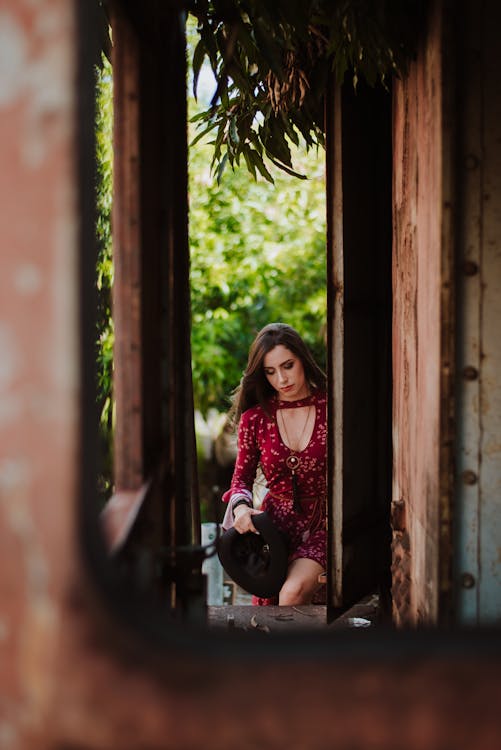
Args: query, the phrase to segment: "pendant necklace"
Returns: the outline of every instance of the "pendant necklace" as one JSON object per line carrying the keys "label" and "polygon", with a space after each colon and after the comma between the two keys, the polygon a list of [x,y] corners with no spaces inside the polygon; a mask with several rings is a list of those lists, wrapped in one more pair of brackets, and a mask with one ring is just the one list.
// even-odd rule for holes
{"label": "pendant necklace", "polygon": [[302,510],[299,500],[299,496],[296,473],[301,464],[301,458],[297,454],[299,450],[305,430],[310,418],[310,411],[311,407],[308,407],[307,415],[299,438],[297,442],[298,450],[293,449],[289,438],[283,411],[280,412],[282,421],[282,423],[287,441],[287,447],[290,452],[285,461],[287,468],[291,469],[292,479],[293,509],[300,514]]}

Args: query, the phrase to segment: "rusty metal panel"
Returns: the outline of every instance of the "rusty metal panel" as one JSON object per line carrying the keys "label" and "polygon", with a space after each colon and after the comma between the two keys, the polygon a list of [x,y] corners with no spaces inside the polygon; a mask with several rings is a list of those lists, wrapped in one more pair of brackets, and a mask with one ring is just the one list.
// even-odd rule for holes
{"label": "rusty metal panel", "polygon": [[7,0],[0,10],[0,226],[1,262],[0,285],[0,547],[2,558],[0,585],[0,746],[7,748],[24,748],[27,733],[42,731],[54,692],[54,657],[61,634],[61,603],[67,583],[70,545],[74,542],[75,505],[67,500],[75,497],[78,483],[80,356],[78,331],[79,307],[79,215],[76,155],[76,2],[54,0],[50,3],[30,3]]}
{"label": "rusty metal panel", "polygon": [[444,447],[443,430],[448,430],[453,398],[450,355],[452,326],[443,324],[452,318],[452,249],[448,160],[451,134],[445,125],[444,88],[442,6],[437,2],[432,7],[427,34],[406,77],[395,83],[394,108],[394,154],[393,363],[393,446],[394,450],[393,501],[394,534],[393,587],[395,621],[399,624],[432,624],[438,622],[441,584],[440,572],[450,554],[450,485],[452,480],[451,455]]}
{"label": "rusty metal panel", "polygon": [[462,205],[459,244],[461,281],[459,303],[458,387],[459,405],[457,471],[457,545],[456,574],[458,621],[467,624],[500,622],[501,614],[501,519],[499,511],[501,488],[501,355],[499,327],[501,319],[501,215],[499,209],[501,162],[499,127],[501,115],[501,87],[499,81],[500,50],[497,37],[493,30],[501,20],[497,3],[487,2],[480,5],[469,2],[464,4],[465,12],[461,51],[464,58],[461,83],[462,138],[460,148]]}
{"label": "rusty metal panel", "polygon": [[501,517],[499,500],[501,496],[501,337],[500,333],[501,311],[501,148],[500,133],[501,111],[501,84],[499,73],[501,62],[501,53],[498,35],[494,32],[501,22],[501,10],[498,3],[485,2],[483,17],[483,48],[484,52],[483,77],[484,107],[483,134],[483,227],[482,250],[482,297],[481,396],[480,410],[482,427],[481,454],[481,540],[480,617],[482,622],[501,622]]}

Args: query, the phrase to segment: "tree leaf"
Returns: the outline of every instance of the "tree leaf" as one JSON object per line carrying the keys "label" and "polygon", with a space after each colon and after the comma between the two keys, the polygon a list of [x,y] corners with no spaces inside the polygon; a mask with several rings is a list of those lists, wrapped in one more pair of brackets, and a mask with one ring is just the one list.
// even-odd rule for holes
{"label": "tree leaf", "polygon": [[244,146],[242,151],[246,164],[248,171],[251,173],[255,180],[257,179],[256,168],[252,158],[250,154],[251,150],[248,146]]}
{"label": "tree leaf", "polygon": [[254,149],[249,149],[249,155],[253,163],[263,177],[269,182],[274,184],[274,180],[272,176],[266,167],[260,154]]}
{"label": "tree leaf", "polygon": [[223,156],[223,157],[219,163],[216,176],[217,182],[219,184],[220,184],[222,176],[228,160],[228,152],[226,152]]}
{"label": "tree leaf", "polygon": [[297,172],[283,164],[284,163],[279,162],[270,156],[270,160],[278,167],[285,172],[290,175],[298,178],[304,180],[308,179],[307,176]]}
{"label": "tree leaf", "polygon": [[199,75],[201,68],[207,52],[204,42],[200,39],[194,50],[192,61],[193,77],[193,95],[196,101],[197,97],[197,87]]}
{"label": "tree leaf", "polygon": [[260,128],[260,135],[267,153],[290,167],[292,166],[290,150],[285,139],[283,130],[283,126],[281,127],[277,118],[271,118]]}
{"label": "tree leaf", "polygon": [[236,121],[236,117],[232,117],[230,121],[229,130],[229,134],[231,142],[237,146],[240,142],[239,134],[238,133]]}
{"label": "tree leaf", "polygon": [[190,143],[189,146],[192,147],[196,145],[202,138],[210,132],[218,125],[218,121],[213,122],[208,124],[207,127],[197,134]]}

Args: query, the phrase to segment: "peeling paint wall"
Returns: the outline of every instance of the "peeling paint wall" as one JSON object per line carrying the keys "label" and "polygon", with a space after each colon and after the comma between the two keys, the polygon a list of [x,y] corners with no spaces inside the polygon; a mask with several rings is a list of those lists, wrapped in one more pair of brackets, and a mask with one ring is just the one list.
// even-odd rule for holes
{"label": "peeling paint wall", "polygon": [[75,105],[74,4],[65,0],[32,1],[3,2],[0,11],[0,216],[1,258],[0,291],[0,544],[2,559],[0,634],[0,671],[10,688],[3,696],[4,717],[0,719],[0,745],[5,749],[22,747],[20,735],[42,727],[52,694],[52,660],[60,632],[61,598],[66,566],[71,562],[68,547],[73,535],[73,512],[66,499],[75,495],[75,463],[78,451],[76,406],[78,361],[76,272],[77,260],[77,231],[75,167]]}

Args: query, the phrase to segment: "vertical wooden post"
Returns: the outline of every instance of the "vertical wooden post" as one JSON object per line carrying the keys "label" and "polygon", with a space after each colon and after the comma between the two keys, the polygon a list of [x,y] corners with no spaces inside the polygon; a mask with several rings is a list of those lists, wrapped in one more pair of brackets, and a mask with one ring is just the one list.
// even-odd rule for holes
{"label": "vertical wooden post", "polygon": [[143,482],[144,472],[143,444],[142,299],[143,282],[141,244],[141,227],[142,223],[140,165],[141,160],[139,111],[140,101],[139,78],[139,49],[135,31],[116,2],[112,21],[114,33],[113,55],[114,121],[113,260],[114,264],[113,313],[115,335],[114,358],[114,395],[116,406],[116,420],[114,438],[114,480],[116,493],[125,490],[138,490]]}
{"label": "vertical wooden post", "polygon": [[393,590],[395,622],[404,625],[434,625],[446,614],[447,586],[450,594],[451,510],[453,485],[451,417],[454,406],[454,277],[452,203],[453,194],[451,160],[453,144],[451,92],[454,86],[445,73],[454,53],[446,45],[443,3],[438,2],[429,8],[428,28],[408,75],[395,82],[393,172],[394,179],[393,202],[394,233],[393,238],[393,380],[394,384],[393,415],[394,466],[393,471]]}
{"label": "vertical wooden post", "polygon": [[327,222],[327,303],[328,325],[328,372],[329,378],[328,411],[329,438],[328,453],[328,556],[329,560],[328,595],[329,605],[337,609],[343,605],[343,449],[344,439],[343,428],[344,378],[344,272],[343,229],[342,101],[341,88],[331,78],[326,98],[326,200]]}

